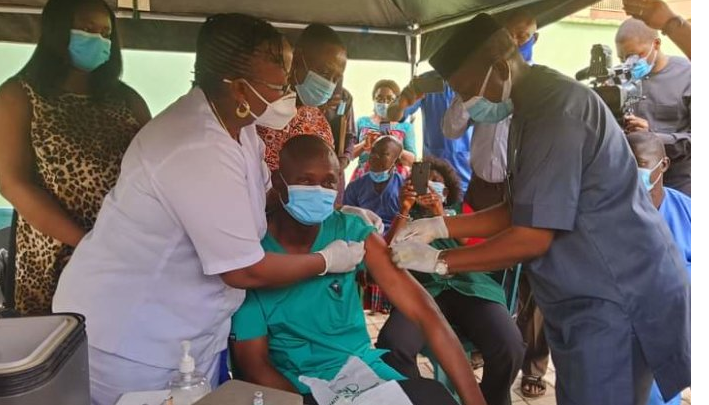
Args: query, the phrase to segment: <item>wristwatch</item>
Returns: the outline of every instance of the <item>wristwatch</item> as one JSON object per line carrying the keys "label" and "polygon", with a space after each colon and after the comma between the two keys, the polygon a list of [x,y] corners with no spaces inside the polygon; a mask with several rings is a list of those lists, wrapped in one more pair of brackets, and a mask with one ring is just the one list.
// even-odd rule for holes
{"label": "wristwatch", "polygon": [[663,35],[668,36],[670,32],[677,28],[684,26],[687,22],[685,19],[678,15],[675,15],[666,22],[662,28],[661,31]]}
{"label": "wristwatch", "polygon": [[435,273],[441,276],[445,276],[448,275],[449,269],[447,262],[443,259],[439,257],[435,265],[434,269]]}

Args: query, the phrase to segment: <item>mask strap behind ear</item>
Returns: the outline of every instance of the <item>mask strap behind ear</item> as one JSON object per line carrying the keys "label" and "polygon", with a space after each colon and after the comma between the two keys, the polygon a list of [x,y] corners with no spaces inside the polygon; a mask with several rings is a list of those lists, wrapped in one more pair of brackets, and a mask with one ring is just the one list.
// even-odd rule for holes
{"label": "mask strap behind ear", "polygon": [[491,75],[494,63],[492,64],[491,64],[487,72],[486,76],[482,85],[479,92],[478,96],[481,97],[482,97],[486,88],[488,82]]}

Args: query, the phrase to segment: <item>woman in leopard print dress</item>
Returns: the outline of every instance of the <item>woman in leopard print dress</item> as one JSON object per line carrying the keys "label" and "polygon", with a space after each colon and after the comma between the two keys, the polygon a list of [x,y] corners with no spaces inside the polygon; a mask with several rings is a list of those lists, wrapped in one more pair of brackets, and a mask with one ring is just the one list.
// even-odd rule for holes
{"label": "woman in leopard print dress", "polygon": [[49,0],[45,6],[42,17],[42,33],[35,52],[20,73],[0,86],[0,192],[12,203],[19,215],[16,236],[15,308],[22,314],[49,313],[58,278],[74,248],[88,230],[92,228],[104,197],[116,182],[123,154],[136,133],[151,117],[144,101],[137,93],[119,80],[122,64],[114,13],[102,0]]}

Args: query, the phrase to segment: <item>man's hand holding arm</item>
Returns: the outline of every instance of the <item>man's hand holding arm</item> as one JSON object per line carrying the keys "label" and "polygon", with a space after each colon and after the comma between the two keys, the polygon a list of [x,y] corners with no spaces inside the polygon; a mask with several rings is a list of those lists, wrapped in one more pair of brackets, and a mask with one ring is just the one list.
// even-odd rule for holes
{"label": "man's hand holding arm", "polygon": [[476,381],[459,340],[444,317],[433,299],[409,273],[396,268],[390,260],[385,242],[377,235],[371,234],[366,241],[365,245],[368,253],[365,257],[365,263],[370,273],[397,309],[418,326],[424,334],[428,343],[446,372],[453,382],[460,397],[465,405],[481,405],[486,403]]}

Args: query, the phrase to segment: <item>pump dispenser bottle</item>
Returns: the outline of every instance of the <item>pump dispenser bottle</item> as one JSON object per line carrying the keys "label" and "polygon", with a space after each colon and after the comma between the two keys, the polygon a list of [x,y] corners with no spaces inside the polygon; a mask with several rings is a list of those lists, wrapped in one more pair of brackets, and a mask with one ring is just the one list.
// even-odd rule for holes
{"label": "pump dispenser bottle", "polygon": [[180,361],[179,370],[170,381],[168,387],[173,400],[173,405],[192,405],[211,391],[210,383],[204,375],[195,370],[195,364],[194,360],[190,355],[190,349],[191,345],[189,341],[181,341],[183,355]]}

